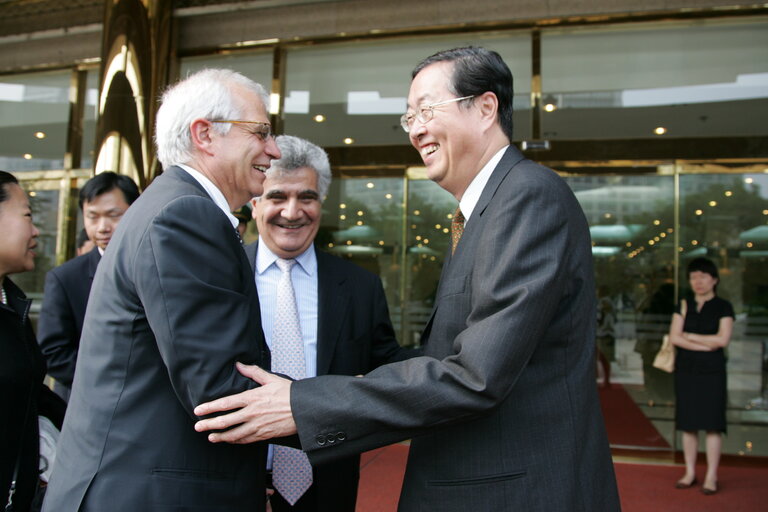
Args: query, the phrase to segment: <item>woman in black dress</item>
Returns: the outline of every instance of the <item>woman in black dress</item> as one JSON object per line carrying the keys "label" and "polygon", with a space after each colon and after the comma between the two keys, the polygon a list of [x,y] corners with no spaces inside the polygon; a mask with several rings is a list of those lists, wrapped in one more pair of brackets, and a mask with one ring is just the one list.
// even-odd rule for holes
{"label": "woman in black dress", "polygon": [[719,279],[717,268],[713,262],[705,258],[698,258],[691,261],[688,267],[689,282],[693,293],[693,300],[686,300],[684,318],[680,313],[683,307],[681,303],[673,317],[669,333],[672,343],[678,348],[675,362],[676,428],[683,431],[682,438],[686,470],[685,474],[676,484],[676,488],[688,488],[696,483],[695,466],[698,449],[698,430],[706,431],[707,470],[702,489],[703,494],[714,494],[717,490],[717,472],[722,446],[722,433],[726,432],[726,362],[723,348],[729,343],[733,327],[734,313],[731,303],[716,296],[716,290]]}
{"label": "woman in black dress", "polygon": [[12,497],[13,511],[27,511],[32,509],[38,488],[39,450],[38,414],[48,417],[60,429],[65,409],[65,403],[43,384],[46,366],[36,341],[29,318],[30,301],[7,275],[34,269],[36,239],[39,233],[32,221],[32,214],[27,196],[13,175],[0,170],[0,395],[3,409],[0,415],[0,490],[4,505],[11,491],[12,481],[16,482]]}

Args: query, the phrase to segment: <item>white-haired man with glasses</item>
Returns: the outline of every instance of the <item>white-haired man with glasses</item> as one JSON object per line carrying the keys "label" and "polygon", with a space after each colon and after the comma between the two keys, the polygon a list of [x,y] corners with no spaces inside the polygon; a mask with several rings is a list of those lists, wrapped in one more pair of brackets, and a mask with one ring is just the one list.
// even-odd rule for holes
{"label": "white-haired man with glasses", "polygon": [[269,367],[270,355],[261,330],[259,303],[251,269],[236,229],[238,221],[230,212],[262,193],[266,169],[280,154],[270,130],[265,89],[234,71],[210,69],[193,74],[164,93],[156,124],[157,155],[165,170],[124,215],[96,272],[81,338],[77,371],[44,508],[48,511],[129,511],[218,510],[250,512],[265,510],[265,444],[242,447],[213,445],[194,430],[194,406],[203,401],[248,389],[256,385],[235,370],[234,363],[242,360]]}
{"label": "white-haired man with glasses", "polygon": [[236,412],[198,422],[197,430],[235,428],[210,434],[211,442],[250,442],[297,432],[310,461],[315,464],[412,437],[412,441],[398,511],[616,511],[620,504],[595,381],[595,294],[590,237],[586,219],[572,191],[557,174],[525,158],[512,144],[512,74],[498,53],[481,48],[456,48],[430,56],[415,68],[403,123],[413,146],[419,151],[430,178],[455,196],[459,205],[452,222],[452,243],[446,254],[433,312],[423,332],[424,356],[382,366],[360,378],[324,376],[292,382],[250,366],[240,368],[263,386],[198,407],[198,415],[236,408]]}

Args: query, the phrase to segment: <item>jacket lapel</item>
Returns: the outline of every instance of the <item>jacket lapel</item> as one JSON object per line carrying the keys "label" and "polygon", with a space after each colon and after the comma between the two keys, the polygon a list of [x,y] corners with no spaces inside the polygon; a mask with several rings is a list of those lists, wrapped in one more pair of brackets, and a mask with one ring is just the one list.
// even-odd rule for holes
{"label": "jacket lapel", "polygon": [[91,284],[93,280],[99,263],[101,258],[101,255],[98,248],[94,247],[88,254],[88,276]]}
{"label": "jacket lapel", "polygon": [[332,257],[316,249],[318,268],[318,328],[317,351],[317,375],[323,375],[328,373],[340,332],[340,328],[348,311],[348,304],[351,294],[349,288],[350,284],[343,273],[337,272],[334,268]]}
{"label": "jacket lapel", "polygon": [[[525,158],[514,145],[510,144],[499,162],[489,178],[473,211],[472,215],[465,226],[464,235],[466,236],[467,232],[472,226],[478,222],[476,219],[481,216],[484,212],[502,181],[514,166]],[[444,261],[438,286],[436,297],[440,298],[440,287],[449,271],[451,262],[454,256],[449,245]],[[433,306],[430,317],[421,334],[421,344],[425,345],[428,341],[434,317],[436,313],[439,303],[439,298]],[[457,253],[463,247],[460,243],[457,247]]]}

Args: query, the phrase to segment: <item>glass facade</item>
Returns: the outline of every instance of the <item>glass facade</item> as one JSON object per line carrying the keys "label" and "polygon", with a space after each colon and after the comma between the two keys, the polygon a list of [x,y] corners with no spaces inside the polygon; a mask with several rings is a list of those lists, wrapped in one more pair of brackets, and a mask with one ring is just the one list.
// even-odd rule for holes
{"label": "glass facade", "polygon": [[[699,254],[714,259],[721,271],[720,295],[732,302],[737,314],[734,336],[728,349],[729,433],[724,442],[725,453],[768,454],[768,157],[724,161],[640,160],[633,150],[649,138],[726,138],[768,136],[765,119],[768,114],[768,19],[751,17],[747,19],[540,28],[540,54],[532,30],[487,31],[314,43],[290,43],[179,59],[180,77],[207,66],[237,69],[282,96],[282,111],[275,114],[285,133],[303,137],[330,149],[334,178],[324,205],[317,246],[375,272],[382,278],[400,343],[415,346],[432,309],[456,199],[426,178],[423,168],[410,166],[414,160],[382,164],[372,156],[364,164],[334,160],[347,148],[377,156],[386,151],[398,156],[414,152],[400,126],[413,65],[434,52],[451,46],[480,45],[500,51],[515,76],[515,140],[534,138],[536,119],[541,120],[540,135],[553,142],[631,140],[621,161],[601,161],[600,154],[546,163],[559,172],[573,189],[586,214],[592,235],[600,332],[596,344],[610,365],[612,382],[619,383],[660,438],[650,443],[634,439],[630,445],[668,450],[680,446],[674,430],[674,395],[671,376],[650,366],[678,298],[687,294],[686,263]],[[36,222],[41,229],[41,248],[36,271],[14,277],[32,297],[41,297],[45,272],[64,258],[82,221],[72,206],[80,187],[91,174],[97,116],[98,72],[87,72],[83,124],[81,169],[66,169],[66,140],[72,94],[71,71],[0,76],[0,168],[16,172],[33,195]],[[541,96],[542,112],[532,112],[532,98]],[[256,239],[255,224],[250,222],[246,242]],[[546,151],[532,157],[547,159]]]}
{"label": "glass facade", "polygon": [[32,170],[62,169],[64,165],[64,156],[69,116],[70,71],[56,71],[40,73],[0,76],[0,168],[18,172]]}
{"label": "glass facade", "polygon": [[673,23],[662,25],[623,25],[546,31],[542,35],[542,71],[543,137],[550,139],[597,139],[673,137],[751,136],[768,134],[768,124],[763,121],[768,113],[768,32],[765,19],[739,22],[710,21],[684,25]]}
{"label": "glass facade", "polygon": [[442,49],[460,46],[484,46],[500,53],[510,65],[515,79],[515,121],[516,137],[525,138],[530,136],[531,44],[530,33],[521,31],[501,34],[495,33],[457,35],[369,42],[342,43],[292,48],[288,50],[286,60],[284,115],[286,133],[299,134],[325,147],[348,145],[400,145],[409,143],[400,125],[399,118],[405,111],[411,71],[417,62]]}

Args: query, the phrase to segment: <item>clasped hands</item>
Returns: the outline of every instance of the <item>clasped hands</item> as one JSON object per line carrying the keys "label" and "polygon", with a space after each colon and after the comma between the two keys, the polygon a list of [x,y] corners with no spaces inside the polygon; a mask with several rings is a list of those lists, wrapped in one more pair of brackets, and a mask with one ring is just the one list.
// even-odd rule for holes
{"label": "clasped hands", "polygon": [[297,432],[290,405],[290,393],[291,381],[265,371],[257,366],[249,366],[237,362],[236,367],[240,373],[260,384],[260,387],[225,397],[199,405],[194,410],[194,415],[201,416],[230,411],[226,414],[198,421],[195,425],[195,431],[202,432],[215,430],[222,431],[208,434],[208,440],[214,443],[225,442],[235,444],[243,444],[292,435]]}

